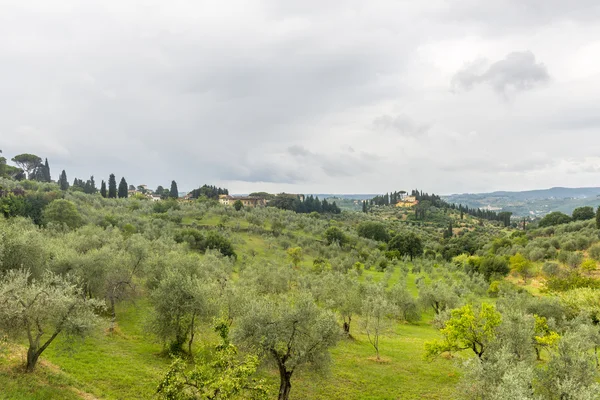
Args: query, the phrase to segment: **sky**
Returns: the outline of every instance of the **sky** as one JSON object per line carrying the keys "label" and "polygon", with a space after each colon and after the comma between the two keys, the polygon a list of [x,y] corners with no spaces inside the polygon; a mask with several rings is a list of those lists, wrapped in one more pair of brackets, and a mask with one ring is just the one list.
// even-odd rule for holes
{"label": "sky", "polygon": [[546,188],[556,186],[600,186],[600,3],[596,0],[430,0],[426,2],[397,0],[245,0],[212,1],[154,0],[0,0],[0,147],[7,158],[25,152],[48,158],[54,179],[64,168],[70,180],[94,175],[97,183],[112,173],[134,185],[169,186],[173,178],[183,192],[207,183],[227,187],[233,194],[256,191],[304,193],[378,193],[416,188],[441,194]]}

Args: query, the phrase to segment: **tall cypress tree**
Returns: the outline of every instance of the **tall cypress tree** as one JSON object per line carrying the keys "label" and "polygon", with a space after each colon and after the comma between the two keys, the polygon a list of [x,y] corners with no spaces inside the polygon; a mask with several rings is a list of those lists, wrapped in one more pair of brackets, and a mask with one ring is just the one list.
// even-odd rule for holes
{"label": "tall cypress tree", "polygon": [[367,207],[367,203],[366,201],[362,201],[362,211],[363,213],[367,213],[368,211]]}
{"label": "tall cypress tree", "polygon": [[90,182],[91,194],[95,194],[97,191],[97,189],[95,183],[94,176],[91,176],[90,178]]}
{"label": "tall cypress tree", "polygon": [[117,192],[116,179],[114,174],[110,174],[108,184],[108,198],[116,198],[117,196]]}
{"label": "tall cypress tree", "polygon": [[45,159],[44,172],[44,176],[45,182],[50,182],[52,181],[51,176],[49,164],[47,158]]}
{"label": "tall cypress tree", "polygon": [[107,192],[106,183],[103,179],[101,182],[101,186],[100,193],[103,198],[106,198],[107,196]]}
{"label": "tall cypress tree", "polygon": [[600,207],[599,205],[596,215],[596,223],[597,229],[600,229]]}
{"label": "tall cypress tree", "polygon": [[128,196],[128,186],[126,181],[124,177],[123,176],[119,184],[118,191],[118,197],[121,198],[127,198]]}
{"label": "tall cypress tree", "polygon": [[177,183],[173,180],[171,184],[169,195],[170,198],[179,198],[178,188],[177,187]]}
{"label": "tall cypress tree", "polygon": [[58,182],[60,189],[64,191],[68,190],[69,186],[69,181],[68,183],[67,176],[65,170],[62,170],[61,174],[59,178]]}

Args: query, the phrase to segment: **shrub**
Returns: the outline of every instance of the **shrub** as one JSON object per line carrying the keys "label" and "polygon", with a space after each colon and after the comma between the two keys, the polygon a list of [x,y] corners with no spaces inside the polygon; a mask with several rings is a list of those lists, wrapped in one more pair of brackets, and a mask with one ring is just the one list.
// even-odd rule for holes
{"label": "shrub", "polygon": [[545,216],[540,220],[538,225],[541,227],[545,227],[554,226],[571,222],[571,217],[561,212],[556,211],[550,213]]}
{"label": "shrub", "polygon": [[590,257],[597,261],[600,261],[600,243],[597,243],[589,248],[588,252],[589,252]]}
{"label": "shrub", "polygon": [[361,222],[357,228],[357,232],[359,236],[373,240],[386,242],[389,241],[390,237],[385,227],[382,223],[367,221]]}
{"label": "shrub", "polygon": [[497,256],[487,256],[482,259],[479,269],[479,272],[489,281],[492,277],[497,276],[502,277],[507,275],[510,271],[509,264],[505,257]]}
{"label": "shrub", "polygon": [[336,242],[340,245],[344,245],[348,242],[348,238],[346,236],[342,231],[340,228],[333,226],[331,227],[330,227],[325,231],[324,236],[328,244],[330,245],[335,242]]}
{"label": "shrub", "polygon": [[544,275],[548,278],[554,277],[560,274],[560,267],[558,263],[554,262],[545,262],[542,267],[542,271]]}

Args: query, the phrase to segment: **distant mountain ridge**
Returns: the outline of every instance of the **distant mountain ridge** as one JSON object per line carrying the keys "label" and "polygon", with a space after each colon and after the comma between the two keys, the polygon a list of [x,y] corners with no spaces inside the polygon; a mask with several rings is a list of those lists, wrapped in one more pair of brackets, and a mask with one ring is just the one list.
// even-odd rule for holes
{"label": "distant mountain ridge", "polygon": [[598,207],[600,203],[600,187],[582,187],[578,188],[555,187],[547,189],[520,191],[499,191],[487,193],[467,193],[442,196],[448,202],[466,205],[470,207],[502,209],[504,211],[511,211],[516,216],[542,216],[553,211],[560,211],[569,214],[577,207],[586,206]]}

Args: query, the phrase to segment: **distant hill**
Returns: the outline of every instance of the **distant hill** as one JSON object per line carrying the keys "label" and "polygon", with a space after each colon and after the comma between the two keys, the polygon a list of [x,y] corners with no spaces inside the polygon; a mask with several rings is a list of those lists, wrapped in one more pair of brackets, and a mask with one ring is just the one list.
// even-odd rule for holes
{"label": "distant hill", "polygon": [[542,216],[553,211],[560,211],[569,214],[577,207],[586,206],[598,207],[600,203],[600,187],[586,188],[576,188],[555,187],[548,189],[524,191],[498,191],[489,193],[463,194],[453,194],[442,197],[447,201],[453,203],[466,205],[470,207],[487,208],[505,211],[511,211],[516,216]]}

